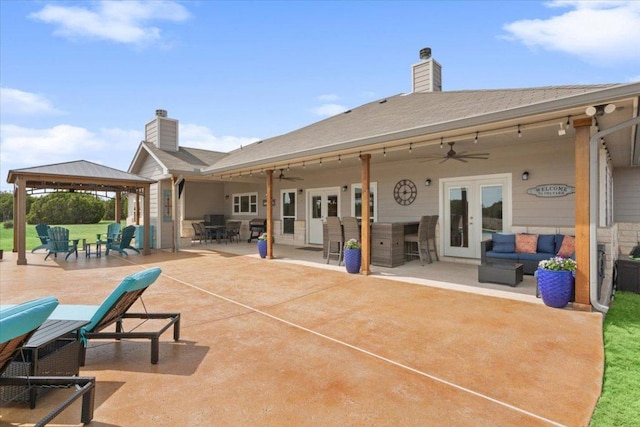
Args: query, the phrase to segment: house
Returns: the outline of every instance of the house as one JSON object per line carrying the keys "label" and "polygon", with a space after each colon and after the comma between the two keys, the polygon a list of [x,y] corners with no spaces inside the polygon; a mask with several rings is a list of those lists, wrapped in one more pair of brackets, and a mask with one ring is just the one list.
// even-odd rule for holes
{"label": "house", "polygon": [[[322,221],[328,216],[358,216],[364,221],[385,222],[415,221],[422,215],[439,214],[438,243],[439,253],[446,258],[476,263],[480,256],[480,241],[490,232],[568,233],[576,236],[579,271],[576,280],[576,301],[588,307],[596,275],[596,244],[604,244],[609,282],[617,254],[627,253],[640,237],[640,148],[639,111],[640,83],[560,86],[511,89],[442,91],[442,66],[432,58],[430,48],[420,50],[420,61],[412,66],[412,92],[382,98],[293,131],[247,145],[228,153],[180,147],[178,122],[161,109],[145,127],[145,140],[141,142],[128,171],[157,181],[151,188],[150,217],[156,231],[156,247],[178,250],[181,240],[190,235],[192,221],[201,221],[206,214],[220,214],[243,221],[242,235],[248,234],[247,222],[255,217],[268,217],[270,232],[281,245],[313,245],[322,243]],[[362,200],[370,199],[370,211],[362,210]],[[369,273],[369,259],[363,259],[363,274]],[[368,246],[368,228],[362,242]]]}

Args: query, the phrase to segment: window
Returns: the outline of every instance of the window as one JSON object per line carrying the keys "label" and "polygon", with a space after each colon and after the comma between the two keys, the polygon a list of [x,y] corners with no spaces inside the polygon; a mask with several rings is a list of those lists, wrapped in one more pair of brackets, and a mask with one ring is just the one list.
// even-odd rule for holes
{"label": "window", "polygon": [[234,214],[257,214],[257,203],[258,193],[244,193],[242,194],[233,194],[233,210]]}
{"label": "window", "polygon": [[282,234],[294,234],[294,229],[296,217],[296,190],[294,189],[292,190],[282,190]]}
{"label": "window", "polygon": [[[351,215],[361,219],[362,215],[362,185],[358,183],[359,184],[352,184],[351,187]],[[370,183],[370,200],[369,204],[370,210],[370,219],[377,222],[377,183]]]}

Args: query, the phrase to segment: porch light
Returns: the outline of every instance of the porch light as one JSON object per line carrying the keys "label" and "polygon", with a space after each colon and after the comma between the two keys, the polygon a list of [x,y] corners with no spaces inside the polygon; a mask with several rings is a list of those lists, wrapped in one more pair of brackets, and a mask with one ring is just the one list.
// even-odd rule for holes
{"label": "porch light", "polygon": [[432,179],[427,178],[425,181],[424,185],[426,186],[430,186],[432,181],[430,180]]}
{"label": "porch light", "polygon": [[342,188],[342,192],[346,192],[348,190],[348,186],[347,185],[343,185]]}
{"label": "porch light", "polygon": [[602,104],[602,105],[591,106],[587,107],[585,111],[586,115],[591,117],[596,116],[601,116],[605,114],[613,113],[616,109],[616,105],[612,103],[606,105]]}
{"label": "porch light", "polygon": [[525,171],[523,172],[521,177],[523,181],[527,181],[529,178],[529,172],[527,171]]}

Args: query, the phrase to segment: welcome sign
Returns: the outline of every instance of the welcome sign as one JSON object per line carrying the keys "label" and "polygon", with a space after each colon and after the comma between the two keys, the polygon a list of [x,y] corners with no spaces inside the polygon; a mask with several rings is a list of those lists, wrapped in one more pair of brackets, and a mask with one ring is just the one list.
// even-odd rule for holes
{"label": "welcome sign", "polygon": [[537,197],[549,198],[554,197],[561,197],[565,196],[569,194],[575,193],[575,187],[570,185],[564,184],[542,184],[527,190],[527,194],[533,195]]}

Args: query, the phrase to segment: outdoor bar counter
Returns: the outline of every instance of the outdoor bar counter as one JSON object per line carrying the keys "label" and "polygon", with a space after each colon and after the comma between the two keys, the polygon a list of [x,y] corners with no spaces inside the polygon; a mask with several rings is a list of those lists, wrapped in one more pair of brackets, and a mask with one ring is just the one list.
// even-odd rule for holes
{"label": "outdoor bar counter", "polygon": [[[416,234],[418,230],[419,221],[411,221],[407,222],[375,222],[371,224],[371,231],[370,235],[371,241],[371,264],[384,267],[396,267],[405,263],[405,243],[404,236],[408,234]],[[327,229],[326,224],[323,227],[323,250],[324,256],[326,259],[327,247]]]}

